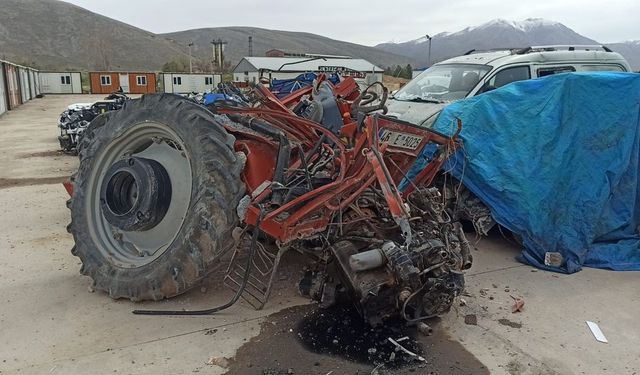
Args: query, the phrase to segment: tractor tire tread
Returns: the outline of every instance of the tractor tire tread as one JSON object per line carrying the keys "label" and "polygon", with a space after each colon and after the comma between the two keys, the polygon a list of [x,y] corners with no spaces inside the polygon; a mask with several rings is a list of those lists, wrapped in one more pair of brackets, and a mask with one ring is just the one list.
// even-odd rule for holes
{"label": "tractor tire tread", "polygon": [[[133,301],[150,300],[159,300],[180,294],[195,286],[206,276],[218,268],[219,260],[231,246],[231,231],[240,223],[235,210],[244,192],[244,185],[240,177],[244,164],[243,159],[236,154],[233,147],[235,139],[206,108],[173,94],[152,94],[126,102],[122,109],[99,116],[93,121],[85,132],[79,154],[80,166],[74,180],[74,197],[68,206],[72,211],[72,219],[69,229],[76,243],[71,252],[82,260],[81,273],[93,279],[95,289],[107,292],[112,299],[125,298]],[[84,193],[94,153],[131,125],[131,118],[141,119],[140,112],[144,112],[152,121],[160,121],[179,133],[188,151],[191,162],[193,183],[190,206],[178,235],[163,254],[148,264],[135,268],[121,268],[111,263],[95,248],[95,244],[88,233]]]}

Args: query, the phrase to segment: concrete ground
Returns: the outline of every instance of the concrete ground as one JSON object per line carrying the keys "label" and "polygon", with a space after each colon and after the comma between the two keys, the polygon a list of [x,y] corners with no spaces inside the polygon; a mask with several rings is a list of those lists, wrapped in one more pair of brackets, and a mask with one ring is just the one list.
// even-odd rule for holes
{"label": "concrete ground", "polygon": [[[77,164],[77,158],[58,153],[56,120],[59,113],[70,103],[92,101],[98,97],[68,95],[34,100],[0,117],[0,291],[0,374],[176,374],[191,373],[222,374],[226,369],[205,363],[211,357],[233,357],[237,349],[260,332],[260,324],[271,314],[290,306],[307,303],[293,291],[299,265],[286,258],[285,272],[265,310],[256,311],[241,302],[219,315],[207,317],[148,317],[131,315],[133,308],[203,308],[219,304],[230,297],[214,280],[205,281],[202,288],[165,302],[136,304],[126,301],[113,301],[101,292],[91,292],[89,279],[79,274],[80,261],[69,252],[74,241],[65,229],[70,215],[65,206],[66,193],[59,182],[71,173]],[[474,267],[467,274],[467,293],[451,312],[433,325],[477,357],[494,374],[640,374],[640,291],[640,273],[621,273],[590,269],[571,275],[562,275],[536,270],[513,260],[519,249],[497,235],[476,242]],[[586,319],[597,322],[608,339],[608,344],[597,342],[585,324]],[[512,314],[512,296],[525,298],[524,312]],[[477,325],[465,325],[465,315],[476,315]],[[300,367],[295,373],[308,373]]]}

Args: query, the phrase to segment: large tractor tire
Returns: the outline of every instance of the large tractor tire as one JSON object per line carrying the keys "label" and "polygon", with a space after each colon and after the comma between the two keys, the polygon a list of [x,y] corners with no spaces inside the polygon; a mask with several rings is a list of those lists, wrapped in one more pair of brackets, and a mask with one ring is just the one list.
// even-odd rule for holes
{"label": "large tractor tire", "polygon": [[80,166],[73,179],[74,194],[70,204],[72,220],[69,229],[76,243],[71,252],[82,260],[81,273],[93,278],[95,289],[106,291],[112,298],[127,298],[134,301],[153,299],[158,300],[178,295],[194,286],[218,265],[221,257],[233,244],[231,233],[238,223],[236,208],[245,190],[240,177],[245,159],[243,154],[234,152],[234,139],[207,109],[175,95],[157,94],[130,101],[120,110],[96,118],[84,134],[79,150]]}

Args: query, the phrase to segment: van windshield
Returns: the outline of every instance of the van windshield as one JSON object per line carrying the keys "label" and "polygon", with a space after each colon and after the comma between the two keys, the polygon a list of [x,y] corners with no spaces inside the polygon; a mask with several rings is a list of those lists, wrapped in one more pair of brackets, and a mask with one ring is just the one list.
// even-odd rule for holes
{"label": "van windshield", "polygon": [[412,80],[395,94],[393,98],[397,100],[406,101],[428,101],[444,102],[458,100],[464,98],[473,89],[486,73],[490,71],[492,67],[487,65],[469,64],[444,64],[440,65],[435,65],[429,68]]}

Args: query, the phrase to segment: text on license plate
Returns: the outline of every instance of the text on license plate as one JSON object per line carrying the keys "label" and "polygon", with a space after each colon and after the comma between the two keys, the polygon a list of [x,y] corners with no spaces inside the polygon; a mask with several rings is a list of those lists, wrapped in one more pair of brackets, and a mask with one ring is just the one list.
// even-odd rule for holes
{"label": "text on license plate", "polygon": [[391,146],[409,149],[414,150],[418,148],[423,139],[423,137],[418,136],[410,134],[392,131],[387,129],[383,129],[380,136],[380,141],[387,143]]}

